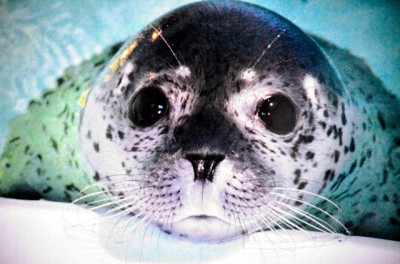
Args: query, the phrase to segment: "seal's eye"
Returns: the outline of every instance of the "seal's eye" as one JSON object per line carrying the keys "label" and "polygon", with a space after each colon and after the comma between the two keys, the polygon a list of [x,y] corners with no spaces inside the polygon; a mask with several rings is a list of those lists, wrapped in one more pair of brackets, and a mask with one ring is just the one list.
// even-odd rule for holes
{"label": "seal's eye", "polygon": [[291,99],[284,95],[280,94],[276,94],[260,102],[257,108],[257,114],[259,118],[263,121],[267,129],[274,133],[281,135],[287,134],[293,131],[296,125],[296,108],[294,104]]}
{"label": "seal's eye", "polygon": [[147,127],[152,125],[165,116],[168,110],[168,100],[163,92],[159,88],[153,87],[148,87],[150,88],[145,88],[136,95],[131,102],[129,118],[136,125],[140,127]]}

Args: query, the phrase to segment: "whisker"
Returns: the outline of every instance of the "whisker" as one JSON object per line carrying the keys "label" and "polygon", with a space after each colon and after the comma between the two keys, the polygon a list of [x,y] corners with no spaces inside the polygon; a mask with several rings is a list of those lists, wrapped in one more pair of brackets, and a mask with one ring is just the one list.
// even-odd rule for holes
{"label": "whisker", "polygon": [[[244,200],[240,200],[236,195],[235,199],[239,205],[240,203],[241,202],[242,202],[246,204],[248,206]],[[256,221],[256,225],[260,227],[261,227],[260,223],[258,221],[255,216],[250,216]],[[245,220],[247,220],[249,223],[251,227],[251,223],[249,217],[246,217]],[[243,212],[241,209],[239,213],[238,212],[238,217],[240,217]],[[235,209],[238,211],[238,208]],[[242,206],[238,207],[241,208],[241,207]],[[232,204],[234,205],[233,202]]]}
{"label": "whisker", "polygon": [[171,47],[162,34],[162,32],[154,27],[151,23],[150,25],[156,32],[161,38],[163,41],[167,46],[177,61],[180,66],[182,66],[182,65],[175,53]]}
{"label": "whisker", "polygon": [[[145,237],[148,230],[151,225],[151,221],[155,220],[154,219],[153,215],[154,216],[158,214],[158,218],[154,221],[158,223],[161,217],[162,217],[162,213],[160,212],[161,208],[166,209],[172,203],[168,202],[170,203],[160,204],[160,206],[154,210],[153,211],[149,220],[148,222],[147,220],[147,227],[146,225],[144,235]],[[142,248],[144,248],[146,244],[145,245],[145,241],[143,238],[142,243]],[[154,229],[153,229],[151,234],[149,235],[151,236],[153,235]]]}
{"label": "whisker", "polygon": [[[83,201],[94,197],[95,200],[97,200],[97,198],[103,195],[108,194],[108,191],[97,191],[99,192],[91,193],[90,193],[78,198],[71,202],[73,204],[78,204],[82,202],[84,203],[82,204],[90,205],[93,201],[88,202]],[[103,200],[111,199],[111,197],[107,197],[105,198],[100,199]]]}
{"label": "whisker", "polygon": [[342,211],[339,206],[329,199],[321,195],[317,194],[304,190],[295,189],[291,188],[286,188],[276,187],[275,189],[279,190],[288,191],[299,192],[304,193],[309,195],[320,199],[327,202],[333,206],[340,212],[342,213]]}
{"label": "whisker", "polygon": [[[134,201],[129,204],[122,204],[117,206],[110,210],[109,210],[102,215],[102,218],[106,219],[109,218],[113,218],[127,215],[132,214],[141,207],[144,203],[148,202],[152,199],[156,199],[155,198],[154,196],[145,196],[137,198]],[[130,199],[134,198],[136,197],[131,196]],[[130,204],[134,204],[134,206],[129,206]],[[112,214],[115,212],[120,212],[116,214]],[[144,201],[147,197],[148,199]]]}
{"label": "whisker", "polygon": [[322,213],[327,216],[340,226],[340,227],[344,229],[346,233],[350,233],[349,232],[345,226],[343,225],[341,221],[340,221],[325,210],[314,205],[306,201],[297,199],[292,197],[277,193],[270,192],[274,195],[280,196],[293,201],[297,201],[302,203]]}
{"label": "whisker", "polygon": [[[288,214],[290,215],[290,217],[289,218],[282,215],[280,211],[279,213],[277,210],[279,208],[270,208],[273,209],[269,212],[273,215],[282,223],[286,225],[281,229],[283,230],[287,230],[289,227],[289,230],[297,230],[303,232],[307,235],[308,235],[305,231],[303,227],[300,224],[300,227],[292,222],[290,221],[294,221],[294,222],[299,224],[299,222],[295,219],[292,216],[294,215]],[[287,213],[286,212],[284,213],[289,214]]]}
{"label": "whisker", "polygon": [[[336,233],[335,230],[331,230],[325,226],[322,226],[318,227],[311,223],[309,223],[306,221],[302,219],[297,216],[283,210],[280,210],[282,209],[276,207],[274,210],[278,211],[282,214],[290,217],[289,218],[288,220],[291,220],[296,222],[300,224],[301,228],[301,230],[305,230],[304,229],[303,223],[306,226],[312,227],[314,230],[325,233],[325,232],[330,233]],[[318,225],[320,225],[321,224],[312,219],[310,219],[310,220]],[[283,204],[281,205],[285,205],[287,204]]]}
{"label": "whisker", "polygon": [[[267,212],[260,210],[262,212],[259,214],[257,214],[257,211],[250,215],[254,216],[253,217],[257,222],[259,227],[257,231],[264,231],[266,226],[268,230],[275,231],[276,229],[275,225],[276,226],[286,233],[290,238],[291,236],[292,235],[288,232],[289,231],[282,226],[281,226],[278,220],[276,219],[272,219],[268,216]],[[267,239],[271,242],[272,242],[268,236],[265,232],[262,232]],[[256,217],[256,215],[259,215],[262,217]],[[244,201],[242,201],[246,204],[248,202]],[[254,205],[256,204],[252,203],[250,204]],[[253,211],[256,211],[256,210],[253,209]]]}
{"label": "whisker", "polygon": [[[321,219],[311,214],[293,207],[287,204],[283,203],[278,203],[281,205],[285,207],[293,212],[298,214],[299,215],[304,217],[308,220],[314,223],[318,226],[326,231],[326,232],[331,233],[336,233],[336,231],[334,227],[333,227],[328,223],[327,223]],[[313,228],[320,230],[319,228],[314,226],[314,225],[309,223],[309,222],[305,221],[305,223],[307,223],[307,225]]]}
{"label": "whisker", "polygon": [[248,71],[252,71],[264,56],[266,53],[272,46],[281,36],[286,30],[287,29],[283,29],[267,46],[259,57],[256,61],[251,67],[249,63],[248,70]]}
{"label": "whisker", "polygon": [[[106,215],[107,213],[111,213],[115,211],[125,207],[127,205],[122,203],[126,202],[136,198],[132,196],[122,197],[118,196],[112,201],[111,202],[90,208],[90,210],[92,210],[94,211],[104,207],[108,207],[114,205],[116,205],[116,203],[119,203],[119,205],[108,211],[107,211]],[[137,199],[133,201],[135,202],[139,200]],[[140,200],[142,198],[141,196]]]}
{"label": "whisker", "polygon": [[[123,232],[118,232],[116,231],[120,231],[122,227],[120,228],[118,228],[118,226],[127,224],[126,225],[124,229],[125,230],[129,224],[133,221],[137,220],[143,214],[142,212],[138,214],[133,216],[127,221],[128,220],[124,217],[128,214],[122,214],[113,225],[113,226],[109,233],[108,239],[109,241],[111,240],[115,242],[116,243],[122,243],[126,242],[124,238],[123,237],[125,233],[125,231]],[[122,221],[125,220],[125,222]]]}

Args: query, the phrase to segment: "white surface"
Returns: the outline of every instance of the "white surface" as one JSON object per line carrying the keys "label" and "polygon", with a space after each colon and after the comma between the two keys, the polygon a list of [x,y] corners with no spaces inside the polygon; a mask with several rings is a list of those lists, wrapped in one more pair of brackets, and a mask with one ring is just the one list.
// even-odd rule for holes
{"label": "white surface", "polygon": [[[155,256],[155,259],[170,259],[169,263],[176,263],[178,258],[184,263],[190,262],[197,263],[198,257],[195,252],[213,252],[220,255],[227,255],[221,259],[216,260],[212,263],[325,263],[400,263],[400,242],[358,237],[347,237],[342,235],[306,234],[293,231],[289,232],[283,231],[272,233],[268,232],[256,234],[256,243],[252,237],[247,242],[241,241],[232,242],[228,245],[195,245],[180,241],[168,239],[157,233],[155,240],[145,240],[148,242],[134,243],[140,240],[140,232],[135,232],[134,239],[130,239],[125,244],[115,239],[106,238],[108,247],[117,247],[124,252],[120,259],[110,255],[110,248],[105,248],[100,241],[99,237],[105,238],[107,236],[99,236],[97,232],[104,234],[108,232],[103,225],[93,225],[89,223],[98,223],[99,219],[98,215],[83,209],[68,204],[43,201],[24,201],[0,198],[0,263],[60,263],[127,263],[123,257],[127,254],[126,245],[148,248],[142,252],[141,263],[151,263],[144,259]],[[147,229],[141,235],[154,236],[154,232]],[[211,256],[202,256],[206,259]],[[187,251],[192,253],[189,257]]]}

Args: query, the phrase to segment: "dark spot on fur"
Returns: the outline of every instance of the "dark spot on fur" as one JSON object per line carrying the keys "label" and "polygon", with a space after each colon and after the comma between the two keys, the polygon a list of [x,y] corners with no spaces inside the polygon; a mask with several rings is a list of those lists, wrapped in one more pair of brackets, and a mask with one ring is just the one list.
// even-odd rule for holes
{"label": "dark spot on fur", "polygon": [[341,118],[343,126],[344,125],[346,125],[347,121],[345,113],[345,107],[343,102],[342,104],[342,113]]}
{"label": "dark spot on fur", "polygon": [[91,139],[91,132],[89,129],[86,136],[88,139]]}
{"label": "dark spot on fur", "polygon": [[314,158],[315,154],[314,152],[308,151],[306,154],[306,159],[309,160]]}
{"label": "dark spot on fur", "polygon": [[338,138],[339,138],[339,145],[341,146],[343,143],[342,134],[343,136],[342,132],[342,128],[338,128],[336,133],[336,130],[335,133],[335,139]]}
{"label": "dark spot on fur", "polygon": [[334,126],[330,126],[327,131],[327,135],[329,138],[332,133],[334,128]]}
{"label": "dark spot on fur", "polygon": [[130,150],[130,151],[135,152],[138,150],[138,147],[132,147]]}
{"label": "dark spot on fur", "polygon": [[303,204],[302,198],[303,200],[303,195],[301,195],[298,197],[298,201],[297,199],[294,204],[297,206],[299,206]]}
{"label": "dark spot on fur", "polygon": [[359,167],[362,167],[364,164],[366,159],[364,155],[360,160]]}
{"label": "dark spot on fur", "polygon": [[340,152],[336,150],[335,149],[334,156],[334,162],[337,163],[339,159],[340,156]]}
{"label": "dark spot on fur", "polygon": [[121,140],[124,139],[124,132],[120,131],[118,131],[118,136]]}
{"label": "dark spot on fur", "polygon": [[28,144],[25,148],[24,153],[27,154],[28,154],[29,150],[30,150],[30,146]]}
{"label": "dark spot on fur", "polygon": [[64,82],[66,80],[62,77],[59,78],[58,77],[56,81],[57,85],[57,86],[61,86]]}
{"label": "dark spot on fur", "polygon": [[389,176],[388,173],[389,172],[385,169],[384,168],[382,175],[382,183],[381,181],[380,186],[382,186],[386,184]]}
{"label": "dark spot on fur", "polygon": [[96,171],[94,177],[93,175],[93,179],[96,181],[99,181],[100,179],[99,173]]}
{"label": "dark spot on fur", "polygon": [[386,130],[386,123],[381,112],[378,112],[378,120],[380,125],[382,129],[382,130]]}
{"label": "dark spot on fur", "polygon": [[389,197],[385,194],[383,195],[383,199],[386,203],[387,202],[389,201]]}
{"label": "dark spot on fur", "polygon": [[295,176],[294,183],[296,186],[299,182],[301,175],[301,171],[298,169],[296,169],[294,173],[296,177]]}
{"label": "dark spot on fur", "polygon": [[299,138],[300,142],[307,144],[311,143],[312,141],[313,143],[314,137],[311,135],[301,135]]}
{"label": "dark spot on fur", "polygon": [[298,187],[299,190],[303,190],[306,186],[308,183],[309,182],[304,182],[306,181],[302,182],[301,182]]}
{"label": "dark spot on fur", "polygon": [[326,125],[327,126],[325,122],[321,121],[317,122],[320,124],[323,129],[326,129]]}
{"label": "dark spot on fur", "polygon": [[349,148],[350,151],[353,152],[355,151],[355,142],[353,137],[352,136]]}
{"label": "dark spot on fur", "polygon": [[50,139],[52,147],[56,152],[58,152],[58,144],[54,138],[52,138]]}
{"label": "dark spot on fur", "polygon": [[46,171],[42,168],[38,167],[36,170],[36,174],[39,176],[43,176],[43,175],[45,172]]}
{"label": "dark spot on fur", "polygon": [[52,191],[52,187],[50,186],[49,186],[41,192],[45,193],[44,194],[48,193]]}
{"label": "dark spot on fur", "polygon": [[355,169],[357,164],[357,160],[355,160],[352,164],[348,172],[348,174],[351,174],[354,170]]}
{"label": "dark spot on fur", "polygon": [[324,181],[328,181],[328,180],[332,181],[334,179],[335,175],[335,171],[332,170],[330,169],[325,172]]}
{"label": "dark spot on fur", "polygon": [[332,191],[336,191],[339,187],[346,177],[346,174],[340,173],[342,174],[339,174],[335,183],[331,186],[330,190]]}
{"label": "dark spot on fur", "polygon": [[113,137],[112,138],[112,133],[114,129],[112,129],[114,128],[110,125],[109,124],[106,130],[106,138],[110,139],[111,141]]}
{"label": "dark spot on fur", "polygon": [[94,142],[93,145],[95,151],[98,152],[99,152],[99,143]]}
{"label": "dark spot on fur", "polygon": [[65,185],[65,189],[69,191],[81,192],[80,191],[72,182],[71,184]]}

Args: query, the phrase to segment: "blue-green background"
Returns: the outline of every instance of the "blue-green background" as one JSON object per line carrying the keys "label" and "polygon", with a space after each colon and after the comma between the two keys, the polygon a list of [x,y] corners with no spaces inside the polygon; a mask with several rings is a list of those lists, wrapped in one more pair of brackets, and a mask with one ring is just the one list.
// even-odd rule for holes
{"label": "blue-green background", "polygon": [[[155,18],[176,7],[194,1],[186,0],[158,0],[138,1],[130,0],[108,1],[80,1],[66,0],[58,1],[30,0],[14,1],[0,0],[0,149],[4,144],[7,133],[7,122],[14,116],[24,112],[29,101],[40,96],[44,89],[54,86],[56,78],[62,74],[65,68],[93,55],[109,45],[136,33]],[[307,31],[320,35],[366,59],[377,75],[382,78],[387,87],[400,97],[400,18],[400,1],[358,0],[338,0],[334,1],[314,0],[305,1],[297,0],[276,1],[270,0],[249,0],[248,2],[259,4],[283,15]]]}

